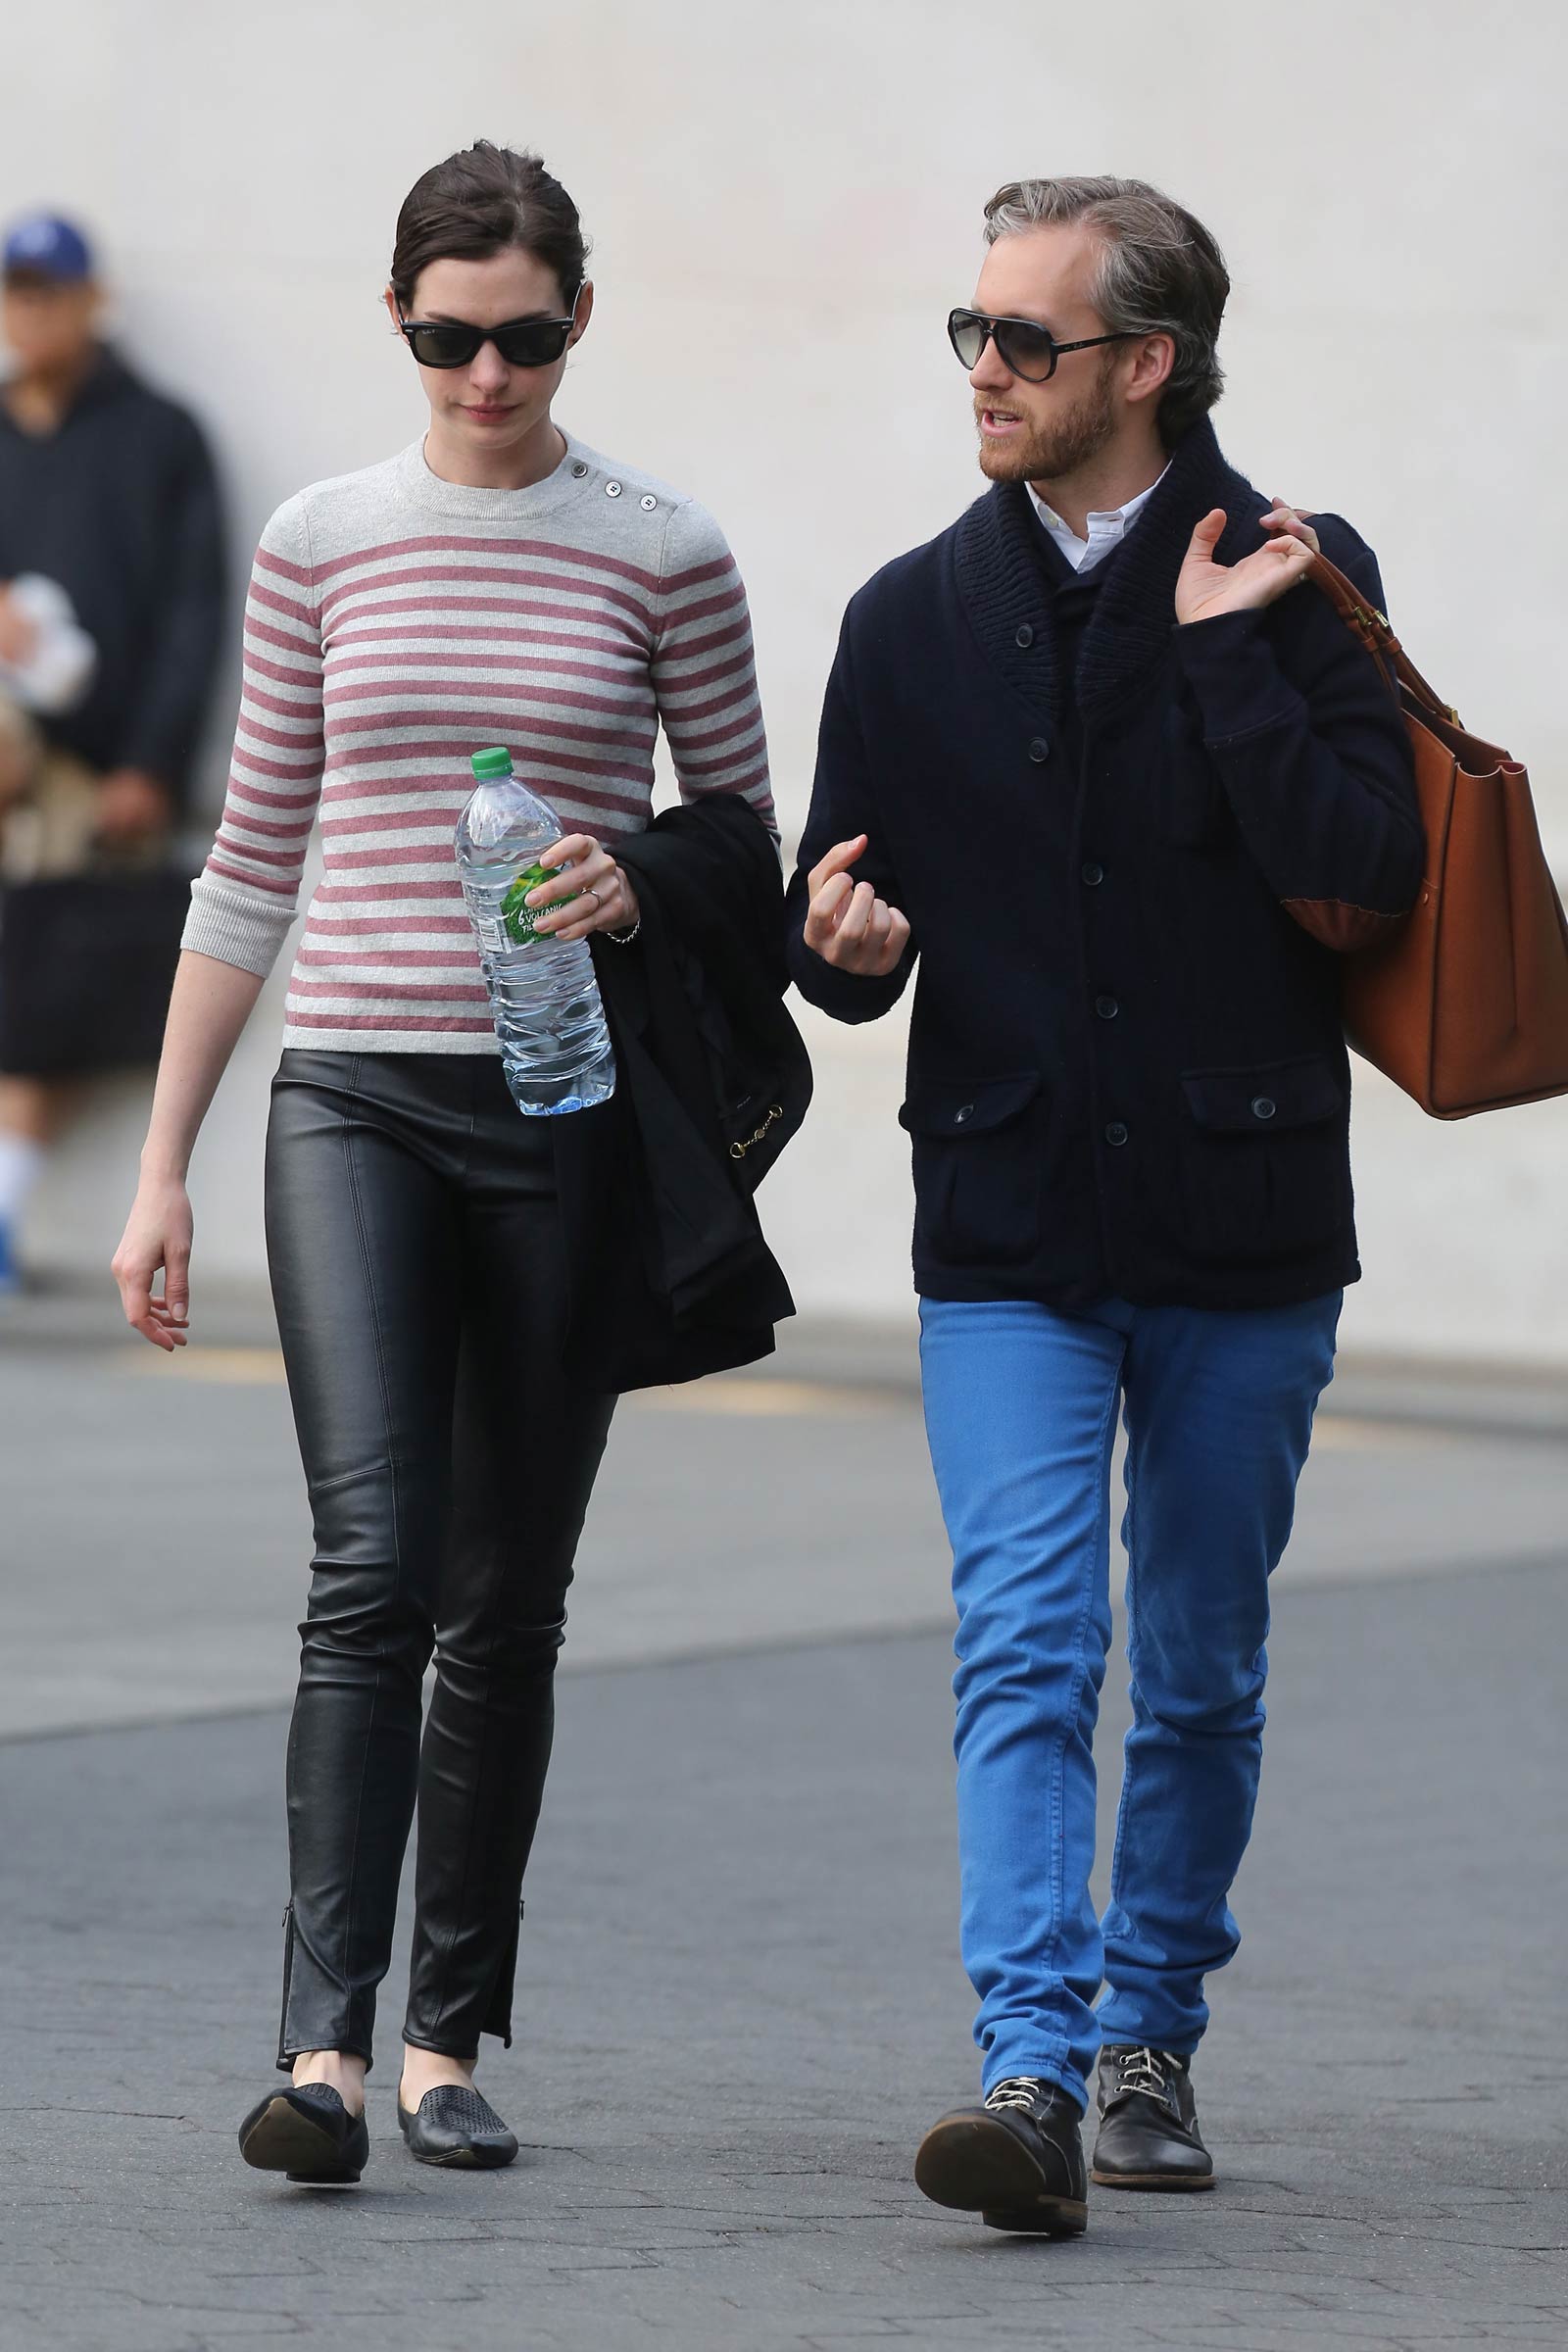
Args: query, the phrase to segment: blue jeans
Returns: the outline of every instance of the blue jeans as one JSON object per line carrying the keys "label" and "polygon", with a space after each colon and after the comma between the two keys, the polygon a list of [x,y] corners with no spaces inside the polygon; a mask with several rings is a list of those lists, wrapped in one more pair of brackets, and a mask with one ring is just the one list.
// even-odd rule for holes
{"label": "blue jeans", "polygon": [[[1341,1293],[1297,1307],[1246,1312],[1138,1307],[1113,1299],[1071,1315],[1030,1302],[922,1301],[922,1369],[928,1440],[955,1562],[956,1749],[963,1959],[976,1994],[984,2087],[1016,2074],[1054,2080],[1083,2105],[1102,2039],[1192,2053],[1205,2028],[1204,1976],[1230,1959],[1240,1937],[1227,1898],[1250,1836],[1260,1768],[1269,1574],[1285,1549],[1318,1396],[1331,1377]],[[1118,1401],[1125,1398],[1129,1643],[1132,1706],[1106,1917],[1099,1922],[1088,1895],[1095,1838],[1094,1732],[1109,1641],[1110,1469]]]}

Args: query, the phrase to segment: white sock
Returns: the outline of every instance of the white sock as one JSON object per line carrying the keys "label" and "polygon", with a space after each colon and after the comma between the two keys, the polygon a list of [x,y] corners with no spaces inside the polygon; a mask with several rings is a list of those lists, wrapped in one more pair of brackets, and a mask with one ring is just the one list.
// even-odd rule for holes
{"label": "white sock", "polygon": [[27,1198],[42,1170],[47,1155],[44,1146],[31,1139],[0,1131],[0,1226],[13,1226],[19,1219]]}

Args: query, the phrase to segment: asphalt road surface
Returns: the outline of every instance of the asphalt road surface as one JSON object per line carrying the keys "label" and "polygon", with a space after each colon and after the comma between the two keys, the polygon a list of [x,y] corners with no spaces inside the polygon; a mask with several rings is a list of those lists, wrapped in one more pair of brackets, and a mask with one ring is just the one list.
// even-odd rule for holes
{"label": "asphalt road surface", "polygon": [[[318,2342],[356,2352],[507,2344],[565,2352],[1031,2345],[1251,2349],[1568,2342],[1562,1988],[1568,1478],[1553,1410],[1447,1410],[1363,1381],[1325,1423],[1278,1597],[1262,1804],[1236,1903],[1245,1933],[1196,2076],[1222,2186],[1200,2200],[1094,2195],[1088,2237],[1067,2246],[1004,2238],[923,2204],[908,2178],[919,2131],[974,2083],[969,1995],[956,1964],[944,1553],[906,1366],[798,1348],[778,1371],[623,1409],[579,1566],[557,1761],[529,1887],[514,2049],[487,2056],[481,2079],[525,2144],[509,2174],[452,2177],[412,2165],[396,2135],[390,2060],[372,2079],[373,2160],[358,2191],[292,2191],[240,2166],[233,2125],[269,2080],[283,1889],[280,1766],[307,1536],[283,1393],[266,1332],[238,1333],[171,1375],[91,1332],[69,1343],[0,1345],[0,1454],[5,1484],[0,1745],[0,2347],[150,2352]],[[1125,1704],[1113,1672],[1100,1738],[1107,1843]]]}

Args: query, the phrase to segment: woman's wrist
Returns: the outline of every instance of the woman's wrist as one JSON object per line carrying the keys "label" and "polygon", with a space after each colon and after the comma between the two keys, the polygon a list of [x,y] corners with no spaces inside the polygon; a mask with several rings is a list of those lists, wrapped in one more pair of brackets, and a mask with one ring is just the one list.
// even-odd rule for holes
{"label": "woman's wrist", "polygon": [[150,1139],[140,1156],[140,1171],[143,1182],[184,1185],[188,1174],[189,1152],[178,1153],[164,1144],[154,1144]]}

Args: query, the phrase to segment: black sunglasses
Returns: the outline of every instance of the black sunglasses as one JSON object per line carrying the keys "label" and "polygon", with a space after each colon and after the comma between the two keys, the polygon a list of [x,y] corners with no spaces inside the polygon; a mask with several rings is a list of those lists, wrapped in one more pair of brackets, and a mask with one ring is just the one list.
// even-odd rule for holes
{"label": "black sunglasses", "polygon": [[948,318],[948,336],[957,359],[968,371],[978,365],[988,343],[994,341],[1000,358],[1010,372],[1028,381],[1043,382],[1054,376],[1058,359],[1064,354],[1136,337],[1130,330],[1058,344],[1047,328],[1034,321],[1012,318],[991,318],[970,310],[955,309]]}
{"label": "black sunglasses", "polygon": [[562,357],[575,322],[575,295],[571,317],[554,318],[530,318],[512,320],[489,328],[459,321],[398,321],[401,330],[418,364],[439,370],[468,366],[488,341],[508,366],[528,368],[549,366]]}

